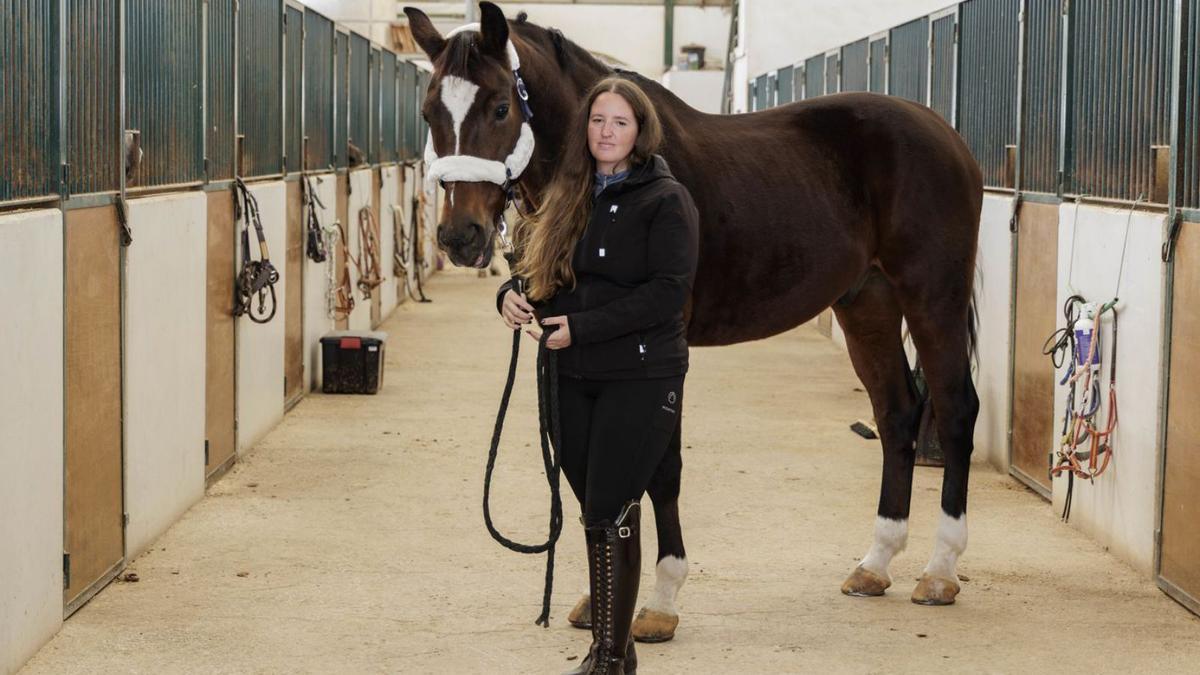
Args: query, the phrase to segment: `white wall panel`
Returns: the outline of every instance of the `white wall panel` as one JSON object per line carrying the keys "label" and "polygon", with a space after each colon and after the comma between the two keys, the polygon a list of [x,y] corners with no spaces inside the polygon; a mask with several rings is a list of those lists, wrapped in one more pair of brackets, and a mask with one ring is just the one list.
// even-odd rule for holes
{"label": "white wall panel", "polygon": [[987,194],[984,198],[981,217],[975,281],[975,292],[978,323],[977,364],[974,378],[981,409],[975,427],[975,460],[988,462],[1005,473],[1008,467],[1008,420],[1010,340],[1009,330],[1012,301],[1011,285],[1012,237],[1009,227],[1012,205],[1012,197]]}
{"label": "white wall panel", "polygon": [[[303,268],[304,272],[304,367],[309,379],[306,385],[309,389],[320,389],[322,382],[321,376],[320,337],[334,328],[334,320],[330,317],[328,300],[330,287],[329,276],[334,267],[334,255],[330,254],[325,263],[316,263],[305,255]],[[331,228],[336,219],[335,204],[336,179],[332,173],[312,177],[312,184],[325,208],[318,207],[318,217],[323,228]]]}
{"label": "white wall panel", "polygon": [[126,511],[129,515],[126,537],[127,556],[132,559],[203,496],[206,387],[206,274],[207,202],[203,192],[130,200],[129,215],[135,241],[126,249],[124,346]]}
{"label": "white wall panel", "polygon": [[[1161,288],[1163,266],[1160,257],[1164,217],[1160,214],[1134,213],[1131,218],[1129,210],[1082,206],[1076,222],[1074,203],[1060,206],[1058,281],[1058,304],[1060,308],[1070,294],[1079,293],[1092,302],[1106,302],[1116,296],[1127,221],[1129,233],[1119,291],[1119,327],[1117,365],[1119,423],[1114,433],[1114,457],[1107,471],[1092,484],[1075,479],[1071,523],[1141,570],[1150,573],[1153,560],[1157,469],[1158,405],[1162,299]],[[1103,369],[1101,374],[1103,407],[1097,418],[1102,421],[1107,410],[1108,375],[1112,352],[1111,318],[1107,314],[1102,322]],[[1066,385],[1055,385],[1055,431],[1059,433],[1065,409]],[[1053,482],[1054,507],[1061,511],[1066,494],[1067,478],[1061,476]],[[1056,383],[1063,378],[1065,366],[1057,372]],[[1058,316],[1057,327],[1066,325],[1062,316]]]}
{"label": "white wall panel", "polygon": [[63,217],[59,210],[41,210],[0,216],[0,302],[7,318],[0,322],[0,342],[5,349],[3,385],[0,389],[0,546],[5,554],[0,556],[0,673],[13,673],[61,627],[63,610],[63,356]]}
{"label": "white wall panel", "polygon": [[[286,189],[282,181],[250,185],[250,190],[257,200],[266,237],[273,261],[280,274],[280,280],[275,285],[279,306],[276,316],[267,324],[256,324],[244,315],[236,319],[237,358],[237,446],[240,453],[256,443],[282,419],[284,412],[284,300],[286,293],[287,275],[283,264],[286,247]],[[242,255],[239,244],[238,263],[240,269]]]}
{"label": "white wall panel", "polygon": [[[360,209],[371,205],[372,178],[370,169],[362,169],[351,172],[349,177],[351,190],[348,205],[348,221],[345,225],[348,237],[348,252],[356,259],[360,259],[360,243],[358,219]],[[352,262],[348,261],[348,265],[355,304],[349,318],[349,328],[353,330],[371,330],[371,301],[364,298],[357,285],[360,278],[358,267]]]}
{"label": "white wall panel", "polygon": [[385,320],[397,305],[396,279],[393,260],[396,240],[395,231],[394,209],[401,209],[400,195],[400,169],[396,166],[386,166],[381,169],[381,190],[379,215],[381,235],[380,239],[381,265],[380,275],[383,282],[378,290],[381,294],[381,320]]}

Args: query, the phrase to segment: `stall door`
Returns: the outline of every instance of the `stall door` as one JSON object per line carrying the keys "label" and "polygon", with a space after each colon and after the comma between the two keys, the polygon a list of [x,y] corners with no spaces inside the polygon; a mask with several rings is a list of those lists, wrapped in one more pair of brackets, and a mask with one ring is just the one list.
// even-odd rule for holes
{"label": "stall door", "polygon": [[122,469],[122,440],[121,305],[119,224],[114,206],[66,211],[65,218],[66,271],[65,362],[66,395],[65,410],[65,582],[64,597],[65,615],[70,615],[110,581],[124,565],[124,531]]}
{"label": "stall door", "polygon": [[1011,473],[1044,496],[1050,497],[1051,484],[1048,473],[1054,436],[1054,368],[1048,357],[1042,354],[1043,343],[1055,329],[1057,305],[1057,246],[1059,211],[1057,204],[1026,203],[1021,206],[1018,240],[1012,427]]}
{"label": "stall door", "polygon": [[299,181],[286,182],[287,217],[286,228],[286,296],[284,304],[285,336],[285,409],[290,409],[305,395],[305,383],[303,349],[303,245],[303,210]]}
{"label": "stall door", "polygon": [[233,461],[236,445],[235,436],[235,325],[233,316],[235,287],[235,253],[237,240],[233,210],[232,193],[228,190],[208,192],[207,213],[207,227],[206,394],[206,476],[209,482],[218,478]]}
{"label": "stall door", "polygon": [[1200,409],[1200,313],[1196,310],[1200,299],[1200,224],[1184,223],[1175,253],[1169,390],[1160,551],[1160,585],[1194,612],[1200,613],[1200,489],[1200,419],[1195,412]]}

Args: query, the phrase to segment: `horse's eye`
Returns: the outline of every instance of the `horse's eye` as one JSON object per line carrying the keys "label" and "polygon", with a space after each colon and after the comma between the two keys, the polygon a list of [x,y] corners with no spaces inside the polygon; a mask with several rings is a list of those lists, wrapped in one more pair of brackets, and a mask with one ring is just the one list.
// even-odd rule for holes
{"label": "horse's eye", "polygon": [[502,104],[496,109],[495,116],[497,120],[502,120],[506,118],[509,112],[509,104]]}

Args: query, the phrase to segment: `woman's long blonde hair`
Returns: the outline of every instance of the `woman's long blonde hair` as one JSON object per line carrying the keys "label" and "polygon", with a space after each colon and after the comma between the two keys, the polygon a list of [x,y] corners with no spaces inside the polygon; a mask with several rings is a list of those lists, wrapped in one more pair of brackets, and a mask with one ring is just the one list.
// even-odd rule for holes
{"label": "woman's long blonde hair", "polygon": [[638,133],[629,161],[631,169],[650,160],[662,141],[661,123],[650,99],[638,85],[619,77],[609,77],[595,85],[580,108],[567,136],[566,145],[556,175],[548,187],[537,210],[518,227],[516,238],[522,245],[514,273],[525,280],[527,298],[533,301],[547,300],[561,288],[574,286],[576,280],[572,264],[573,250],[586,228],[592,206],[595,162],[588,145],[588,129],[593,102],[603,93],[614,93],[625,99],[633,110],[638,126]]}

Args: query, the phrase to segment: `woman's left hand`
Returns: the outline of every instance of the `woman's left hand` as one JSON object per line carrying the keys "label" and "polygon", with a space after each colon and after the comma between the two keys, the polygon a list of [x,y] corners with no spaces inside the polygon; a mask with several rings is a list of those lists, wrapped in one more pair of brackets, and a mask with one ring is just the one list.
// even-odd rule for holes
{"label": "woman's left hand", "polygon": [[[554,326],[558,326],[551,334],[546,343],[547,348],[553,350],[562,349],[571,346],[571,338],[568,320],[565,315],[544,318],[541,322],[542,325],[547,327]],[[526,332],[534,339],[540,341],[541,334],[530,330]]]}

